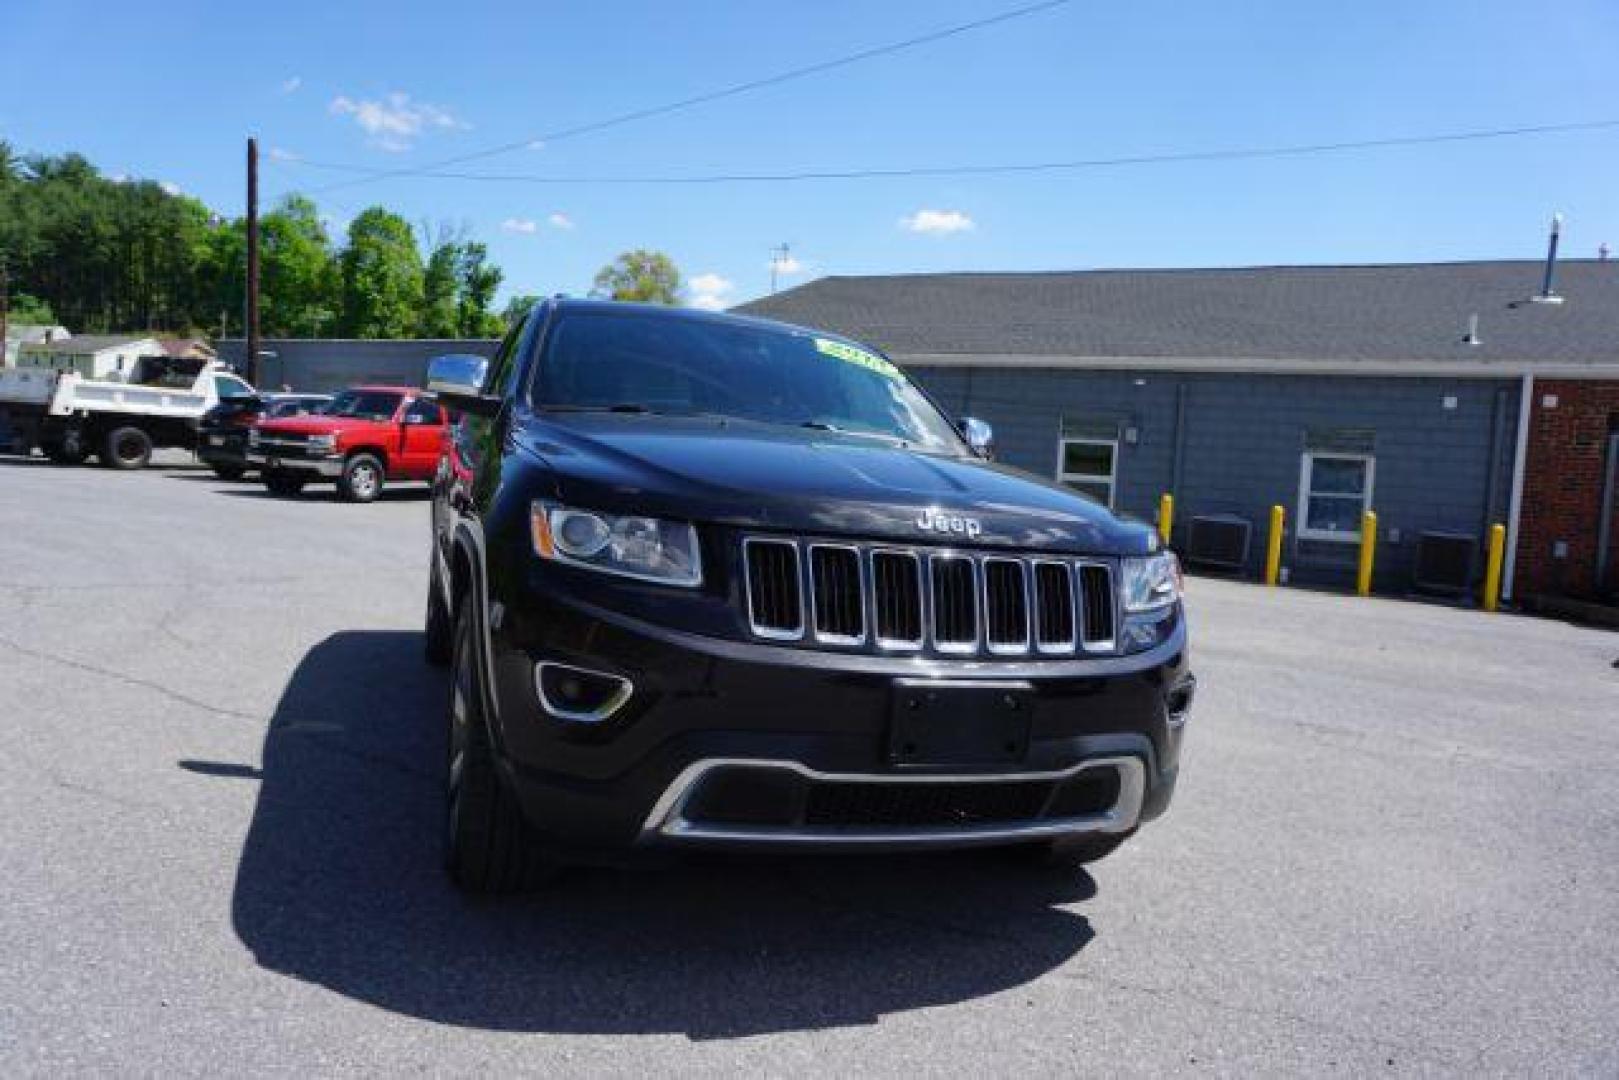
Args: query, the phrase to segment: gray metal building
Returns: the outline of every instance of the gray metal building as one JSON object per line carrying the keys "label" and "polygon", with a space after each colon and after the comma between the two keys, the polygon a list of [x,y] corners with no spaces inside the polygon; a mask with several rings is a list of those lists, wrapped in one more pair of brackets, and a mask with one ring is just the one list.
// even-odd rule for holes
{"label": "gray metal building", "polygon": [[1378,588],[1398,591],[1410,584],[1417,536],[1430,530],[1482,538],[1491,523],[1516,523],[1528,375],[1584,378],[1619,365],[1619,267],[1603,262],[1564,262],[1553,287],[1561,302],[1544,302],[1539,262],[1483,262],[1425,265],[831,277],[745,305],[739,311],[844,333],[884,349],[956,415],[977,415],[995,426],[1000,460],[1071,484],[1131,516],[1154,519],[1161,493],[1176,495],[1177,540],[1193,517],[1232,514],[1253,524],[1245,571],[1259,573],[1271,505],[1283,505],[1289,519],[1283,560],[1296,580],[1343,584],[1353,579],[1361,512],[1374,507],[1379,516]]}

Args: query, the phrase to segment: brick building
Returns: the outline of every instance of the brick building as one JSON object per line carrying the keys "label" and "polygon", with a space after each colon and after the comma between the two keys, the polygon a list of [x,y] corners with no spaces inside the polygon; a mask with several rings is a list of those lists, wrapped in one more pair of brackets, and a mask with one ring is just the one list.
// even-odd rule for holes
{"label": "brick building", "polygon": [[1539,379],[1533,385],[1517,571],[1520,593],[1612,597],[1619,593],[1619,494],[1614,493],[1619,467],[1619,380]]}

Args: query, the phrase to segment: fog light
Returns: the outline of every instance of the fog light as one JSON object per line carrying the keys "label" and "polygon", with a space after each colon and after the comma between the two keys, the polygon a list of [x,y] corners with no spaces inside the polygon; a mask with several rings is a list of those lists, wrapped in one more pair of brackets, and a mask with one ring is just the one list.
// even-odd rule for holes
{"label": "fog light", "polygon": [[604,721],[616,713],[631,697],[634,685],[628,680],[615,675],[551,661],[536,663],[535,672],[536,689],[542,707],[554,717],[574,722],[594,723]]}
{"label": "fog light", "polygon": [[1169,723],[1173,726],[1178,727],[1186,722],[1195,695],[1196,679],[1189,677],[1175,686],[1166,697],[1166,707]]}

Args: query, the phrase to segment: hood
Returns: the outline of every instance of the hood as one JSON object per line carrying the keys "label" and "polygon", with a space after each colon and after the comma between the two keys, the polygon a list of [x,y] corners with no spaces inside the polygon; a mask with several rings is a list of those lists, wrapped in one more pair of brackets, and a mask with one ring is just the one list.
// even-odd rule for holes
{"label": "hood", "polygon": [[312,414],[303,416],[267,419],[257,425],[260,432],[294,435],[323,434],[361,428],[370,428],[378,426],[392,426],[390,421],[377,421],[354,417],[340,417]]}
{"label": "hood", "polygon": [[560,500],[606,510],[622,509],[737,526],[830,535],[1090,553],[1138,553],[1153,550],[1156,537],[1149,527],[1121,522],[1103,507],[1063,487],[1014,469],[978,459],[918,452],[853,435],[799,430],[728,419],[580,413],[531,419],[517,437],[520,444],[554,470]]}

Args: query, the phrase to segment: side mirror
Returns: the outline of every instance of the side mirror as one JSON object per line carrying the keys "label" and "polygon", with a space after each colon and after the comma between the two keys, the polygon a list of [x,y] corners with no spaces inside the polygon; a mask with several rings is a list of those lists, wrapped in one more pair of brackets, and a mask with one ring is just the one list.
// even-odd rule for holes
{"label": "side mirror", "polygon": [[973,417],[966,417],[961,422],[962,432],[972,452],[978,456],[987,460],[994,460],[994,434],[991,425],[984,421]]}
{"label": "side mirror", "polygon": [[489,363],[485,357],[470,354],[451,354],[432,359],[429,364],[425,390],[447,408],[491,417],[500,409],[500,399],[483,395],[483,390]]}

